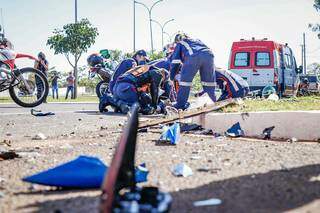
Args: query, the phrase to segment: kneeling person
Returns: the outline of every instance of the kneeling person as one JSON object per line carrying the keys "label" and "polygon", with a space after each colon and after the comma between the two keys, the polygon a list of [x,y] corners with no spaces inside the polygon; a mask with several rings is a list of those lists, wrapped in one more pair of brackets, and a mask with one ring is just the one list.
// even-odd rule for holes
{"label": "kneeling person", "polygon": [[[143,110],[144,114],[151,114],[157,109],[157,105],[159,100],[159,88],[161,84],[165,78],[165,70],[159,69],[153,69],[152,66],[146,65],[137,67],[126,72],[126,73],[119,77],[115,85],[114,92],[114,97],[123,113],[127,113],[129,111],[129,107],[140,100],[145,100],[141,104],[143,109],[143,106],[150,106],[150,110]],[[148,98],[148,93],[150,93],[150,98]],[[150,104],[148,104],[148,99],[150,100]]]}

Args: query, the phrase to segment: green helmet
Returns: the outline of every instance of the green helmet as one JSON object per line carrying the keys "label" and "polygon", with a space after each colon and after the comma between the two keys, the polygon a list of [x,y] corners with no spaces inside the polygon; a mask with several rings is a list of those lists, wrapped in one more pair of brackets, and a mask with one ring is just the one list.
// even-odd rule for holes
{"label": "green helmet", "polygon": [[102,49],[104,50],[100,50],[100,52],[99,52],[103,58],[108,59],[111,57],[111,56],[108,49]]}

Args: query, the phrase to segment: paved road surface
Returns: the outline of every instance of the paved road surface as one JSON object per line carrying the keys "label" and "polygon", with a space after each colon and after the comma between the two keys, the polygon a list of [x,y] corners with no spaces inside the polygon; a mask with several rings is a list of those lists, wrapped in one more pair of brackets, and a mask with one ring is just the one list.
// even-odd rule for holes
{"label": "paved road surface", "polygon": [[23,108],[13,104],[0,104],[0,139],[19,140],[27,139],[32,137],[39,133],[43,133],[46,136],[51,137],[55,137],[72,133],[77,134],[85,134],[99,129],[102,127],[115,126],[124,121],[126,117],[117,114],[111,113],[102,114],[97,111],[97,103],[63,103],[55,104],[43,104],[36,108],[38,110],[42,110],[42,112],[54,112],[56,115],[43,117],[36,117],[31,114],[29,108]]}

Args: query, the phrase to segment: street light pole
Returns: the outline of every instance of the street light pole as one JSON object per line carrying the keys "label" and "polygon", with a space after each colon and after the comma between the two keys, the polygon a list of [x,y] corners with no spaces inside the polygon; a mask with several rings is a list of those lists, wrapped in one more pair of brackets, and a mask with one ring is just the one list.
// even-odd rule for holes
{"label": "street light pole", "polygon": [[1,21],[1,25],[0,26],[2,26],[2,35],[1,32],[1,28],[0,31],[0,35],[3,37],[5,37],[5,30],[4,23],[3,14],[3,10],[4,9],[0,8],[0,13],[1,17],[0,15]]}
{"label": "street light pole", "polygon": [[153,4],[150,8],[143,3],[136,1],[134,1],[134,3],[139,4],[143,6],[147,9],[149,16],[150,33],[151,41],[151,49],[152,53],[154,52],[153,41],[152,23],[152,11],[154,7],[155,6],[159,3],[163,1],[164,0],[159,0],[154,3]]}
{"label": "street light pole", "polygon": [[136,1],[134,0],[133,1],[133,52],[137,51],[136,50],[136,25],[135,21],[136,17],[135,12],[136,14],[135,5]]}
{"label": "street light pole", "polygon": [[78,13],[77,15],[78,11],[77,0],[75,0],[75,23],[79,22],[78,21]]}
{"label": "street light pole", "polygon": [[162,35],[162,49],[164,46],[164,35],[165,31],[164,30],[167,24],[175,20],[173,19],[171,19],[167,21],[163,24],[162,24],[159,22],[155,20],[151,20],[160,26]]}

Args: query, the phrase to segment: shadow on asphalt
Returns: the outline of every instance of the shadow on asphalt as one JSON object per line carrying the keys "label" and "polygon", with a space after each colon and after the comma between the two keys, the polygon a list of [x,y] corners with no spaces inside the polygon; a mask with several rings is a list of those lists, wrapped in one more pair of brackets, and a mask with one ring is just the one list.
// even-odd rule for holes
{"label": "shadow on asphalt", "polygon": [[1,108],[6,109],[12,109],[21,108],[23,107],[17,106],[1,106],[0,104],[0,110]]}
{"label": "shadow on asphalt", "polygon": [[[178,191],[171,194],[174,200],[172,208],[172,212],[281,212],[300,207],[320,198],[320,181],[315,179],[320,173],[320,165],[311,165],[285,170],[275,170],[267,173],[247,175],[214,182],[195,188]],[[23,207],[22,208],[36,207],[38,212],[54,212],[54,210],[61,210],[61,212],[85,212],[85,210],[96,210],[99,200],[98,196],[89,197],[83,196],[79,196],[67,199],[50,200]],[[193,202],[196,201],[209,199],[211,198],[217,198],[221,199],[223,203],[219,206],[203,207],[193,207]],[[67,193],[66,191],[62,191],[61,194]]]}

